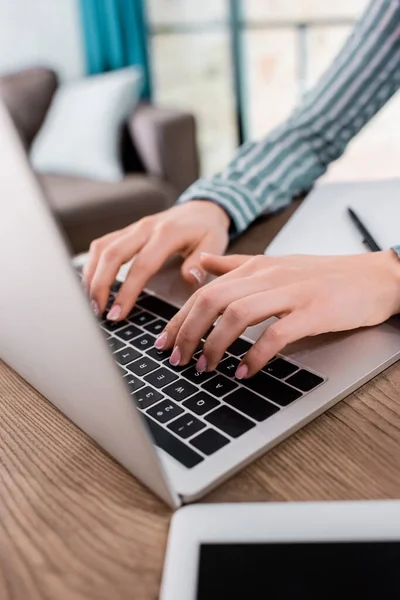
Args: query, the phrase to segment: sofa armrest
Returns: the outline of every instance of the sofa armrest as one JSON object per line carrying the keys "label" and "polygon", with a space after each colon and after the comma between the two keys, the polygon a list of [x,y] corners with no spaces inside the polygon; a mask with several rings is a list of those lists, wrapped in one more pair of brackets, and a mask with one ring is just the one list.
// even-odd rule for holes
{"label": "sofa armrest", "polygon": [[194,116],[188,113],[161,108],[146,104],[140,104],[129,120],[128,125],[135,147],[146,170],[150,174],[163,178],[173,185],[176,191],[180,194],[199,177],[199,159],[196,140],[196,126]]}

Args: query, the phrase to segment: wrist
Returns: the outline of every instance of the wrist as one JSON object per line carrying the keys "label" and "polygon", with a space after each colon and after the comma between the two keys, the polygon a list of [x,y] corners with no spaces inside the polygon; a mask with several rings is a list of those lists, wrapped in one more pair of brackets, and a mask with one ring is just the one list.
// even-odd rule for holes
{"label": "wrist", "polygon": [[400,313],[400,259],[397,253],[394,250],[390,249],[378,253],[382,256],[382,259],[384,264],[387,269],[388,274],[393,285],[394,292],[392,316]]}
{"label": "wrist", "polygon": [[232,224],[232,220],[228,212],[221,206],[215,202],[206,198],[202,199],[195,199],[190,201],[197,203],[203,207],[207,207],[207,211],[209,211],[212,219],[221,225],[228,232]]}

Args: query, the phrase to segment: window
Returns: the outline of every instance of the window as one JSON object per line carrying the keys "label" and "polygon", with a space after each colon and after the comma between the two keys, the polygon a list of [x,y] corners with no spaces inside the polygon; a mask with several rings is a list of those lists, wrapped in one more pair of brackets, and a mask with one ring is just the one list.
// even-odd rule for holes
{"label": "window", "polygon": [[[240,0],[147,0],[152,38],[152,58],[155,95],[157,101],[194,112],[198,121],[203,174],[212,174],[224,167],[234,155],[239,139],[238,122],[242,127],[244,139],[257,139],[265,135],[288,116],[307,89],[314,85],[340,49],[355,23],[367,4],[366,0]],[[390,177],[398,175],[398,165],[395,160],[400,154],[400,141],[392,123],[400,121],[400,96],[391,100],[350,145],[345,155],[332,166],[325,178],[329,180]]]}

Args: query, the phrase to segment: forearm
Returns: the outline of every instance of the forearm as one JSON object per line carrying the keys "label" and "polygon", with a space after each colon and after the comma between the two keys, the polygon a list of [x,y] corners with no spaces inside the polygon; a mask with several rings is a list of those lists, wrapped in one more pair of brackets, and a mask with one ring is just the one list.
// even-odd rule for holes
{"label": "forearm", "polygon": [[376,0],[371,3],[333,64],[315,88],[307,94],[302,103],[289,119],[260,142],[249,142],[242,146],[234,159],[223,172],[213,177],[200,179],[185,192],[179,201],[183,202],[195,198],[207,198],[223,206],[230,215],[236,231],[241,232],[256,218],[267,211],[273,211],[290,203],[294,196],[310,189],[314,183],[326,170],[329,164],[343,153],[348,143],[400,86],[400,68],[399,27],[400,4],[398,0]]}

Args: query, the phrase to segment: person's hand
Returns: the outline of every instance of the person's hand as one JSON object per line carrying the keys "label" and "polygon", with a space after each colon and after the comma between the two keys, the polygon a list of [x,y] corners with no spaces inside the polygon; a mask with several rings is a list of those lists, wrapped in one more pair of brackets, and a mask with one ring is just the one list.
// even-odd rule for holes
{"label": "person's hand", "polygon": [[109,295],[110,287],[114,281],[121,266],[135,258],[124,283],[119,290],[113,306],[108,314],[110,320],[118,321],[124,319],[135,304],[137,297],[148,281],[171,255],[178,252],[185,258],[181,271],[184,279],[193,284],[200,284],[204,281],[206,274],[200,263],[200,252],[223,253],[227,247],[230,218],[222,208],[210,201],[199,200],[176,206],[159,214],[143,218],[138,222],[121,230],[109,234],[94,241],[90,247],[89,257],[83,272],[84,284],[91,298],[94,311],[99,315],[104,312]]}
{"label": "person's hand", "polygon": [[188,363],[202,338],[217,319],[217,323],[205,341],[202,354],[198,360],[197,367],[199,371],[211,371],[215,369],[229,345],[243,333],[248,326],[257,324],[272,316],[280,318],[269,326],[240,362],[235,376],[240,379],[252,376],[289,343],[305,337],[333,331],[339,331],[378,324],[400,311],[400,263],[392,250],[364,255],[321,257],[299,255],[277,258],[262,256],[232,256],[220,257],[208,255],[202,256],[202,267],[215,275],[222,275],[195,293],[169,323],[156,342],[156,347],[160,349],[174,348],[170,361],[173,365],[184,365]]}

